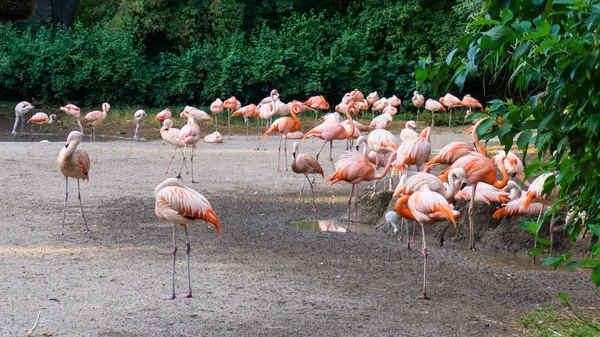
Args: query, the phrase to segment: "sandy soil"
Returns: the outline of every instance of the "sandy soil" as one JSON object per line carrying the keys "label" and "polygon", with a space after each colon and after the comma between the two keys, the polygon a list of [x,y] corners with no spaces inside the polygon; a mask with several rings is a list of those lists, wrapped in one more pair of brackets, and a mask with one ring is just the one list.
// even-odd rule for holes
{"label": "sandy soil", "polygon": [[[449,229],[447,243],[441,248],[433,236],[429,238],[428,301],[417,299],[422,289],[423,261],[419,242],[408,252],[403,243],[381,231],[360,235],[302,230],[289,225],[292,220],[345,219],[349,185],[324,186],[322,178],[316,179],[317,211],[312,213],[309,189],[296,210],[296,200],[303,177],[276,169],[278,137],[272,136],[256,150],[257,141],[246,142],[245,136],[225,137],[225,144],[201,144],[195,163],[196,184],[186,175],[183,182],[209,198],[221,221],[223,233],[219,240],[213,228],[203,225],[190,227],[193,299],[162,300],[170,291],[172,225],[155,217],[153,190],[166,176],[164,172],[173,149],[159,141],[137,142],[123,140],[81,144],[91,155],[90,181],[80,186],[85,213],[93,233],[85,235],[76,196],[76,182],[71,180],[65,229],[68,236],[59,237],[65,182],[55,162],[66,134],[43,137],[61,141],[46,143],[12,141],[9,127],[0,127],[0,168],[3,184],[3,206],[0,210],[0,249],[2,276],[0,287],[0,336],[24,336],[41,311],[36,333],[58,336],[454,336],[519,336],[517,317],[522,312],[556,300],[558,291],[571,294],[573,303],[583,306],[597,305],[588,272],[549,271],[542,267],[530,267],[525,256],[485,251],[523,251],[528,247],[527,234],[478,216],[480,252],[469,252],[460,234],[467,221],[464,212],[457,232]],[[178,293],[187,291],[183,234],[180,230],[176,283]],[[431,135],[436,150],[451,140],[469,140],[461,132],[447,131]],[[313,139],[301,143],[300,152],[316,153],[321,142]],[[326,152],[321,157],[326,176],[333,171]],[[344,145],[339,141],[333,150],[337,159]],[[527,238],[522,243],[507,242],[517,236]],[[426,230],[435,233],[445,223]],[[176,156],[173,168],[178,168],[181,160]],[[367,195],[366,186],[361,186],[361,194]]]}

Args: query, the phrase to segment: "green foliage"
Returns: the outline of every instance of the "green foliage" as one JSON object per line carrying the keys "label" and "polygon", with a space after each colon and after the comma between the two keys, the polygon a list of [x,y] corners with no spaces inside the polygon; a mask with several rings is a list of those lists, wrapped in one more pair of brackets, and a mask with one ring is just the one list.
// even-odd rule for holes
{"label": "green foliage", "polygon": [[526,330],[522,332],[522,336],[597,336],[600,331],[598,318],[596,310],[586,310],[578,308],[577,313],[568,302],[568,298],[561,294],[563,300],[562,304],[558,303],[548,304],[520,316],[519,321]]}
{"label": "green foliage", "polygon": [[[598,64],[600,53],[600,3],[587,0],[535,1],[499,1],[491,0],[486,10],[469,24],[467,33],[458,42],[454,51],[442,62],[421,59],[416,75],[418,83],[431,81],[435,92],[443,83],[455,83],[459,88],[465,83],[467,76],[481,76],[500,81],[507,86],[505,93],[513,99],[491,101],[490,120],[503,122],[489,122],[484,139],[498,137],[507,150],[513,145],[516,136],[518,148],[526,152],[531,144],[538,149],[538,161],[528,168],[527,173],[558,171],[558,178],[546,183],[545,192],[560,184],[560,199],[546,215],[556,212],[562,206],[574,211],[576,215],[564,226],[574,241],[586,230],[592,235],[591,257],[584,265],[592,270],[592,280],[600,287],[600,262],[596,245],[600,232],[594,231],[600,218],[600,186],[597,182],[600,172],[600,122],[598,92],[600,88],[600,68]],[[561,258],[548,261],[556,266],[566,260]],[[552,157],[548,163],[544,161],[548,153]],[[587,212],[585,217],[577,216],[583,211]],[[539,231],[539,226],[531,228]]]}

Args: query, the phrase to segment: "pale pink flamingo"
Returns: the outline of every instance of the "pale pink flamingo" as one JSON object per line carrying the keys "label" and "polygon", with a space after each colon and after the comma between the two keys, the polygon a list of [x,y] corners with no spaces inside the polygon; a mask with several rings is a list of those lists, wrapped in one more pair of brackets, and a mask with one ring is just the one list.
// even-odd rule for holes
{"label": "pale pink flamingo", "polygon": [[395,116],[397,114],[398,110],[396,107],[389,105],[383,109],[383,113],[386,114],[386,113],[392,116]]}
{"label": "pale pink flamingo", "polygon": [[170,221],[173,225],[173,245],[172,252],[173,258],[172,291],[171,296],[166,299],[175,299],[177,296],[175,292],[175,268],[177,248],[177,238],[176,225],[183,226],[186,237],[186,247],[188,279],[189,292],[181,297],[192,298],[190,268],[189,257],[191,248],[188,233],[188,229],[187,225],[203,222],[214,226],[220,238],[220,222],[215,212],[207,199],[202,195],[196,191],[185,186],[177,178],[168,178],[157,186],[154,192],[155,200],[155,213],[159,219]]}
{"label": "pale pink flamingo", "polygon": [[330,144],[330,154],[329,159],[333,164],[332,151],[332,144],[333,140],[343,140],[351,137],[354,135],[355,129],[351,115],[351,111],[355,108],[355,103],[351,102],[348,106],[345,113],[348,120],[348,125],[344,125],[340,123],[331,122],[322,124],[308,131],[303,138],[303,141],[312,136],[315,136],[325,141],[315,157],[318,159],[320,153],[328,141]]}
{"label": "pale pink flamingo", "polygon": [[479,108],[483,113],[483,107],[479,101],[471,96],[472,95],[468,94],[464,96],[461,102],[462,104],[462,106],[468,107],[472,109]]}
{"label": "pale pink flamingo", "polygon": [[380,112],[382,112],[384,108],[388,105],[388,99],[384,97],[376,101],[372,104],[371,109],[373,113]]}
{"label": "pale pink flamingo", "polygon": [[220,98],[218,98],[210,104],[210,109],[214,116],[215,120],[215,130],[217,130],[218,124],[218,116],[223,110],[224,109],[223,102]]}
{"label": "pale pink flamingo", "polygon": [[237,100],[235,96],[233,96],[223,102],[223,106],[228,112],[228,135],[231,136],[231,122],[230,124],[231,119],[231,115],[232,111],[234,111],[240,108],[241,108],[241,103]]}
{"label": "pale pink flamingo", "polygon": [[[323,169],[322,168],[315,157],[311,155],[305,154],[299,154],[299,146],[298,142],[294,142],[293,147],[293,157],[290,164],[292,171],[299,174],[303,174],[305,178],[302,185],[298,199],[300,200],[303,191],[305,187],[305,182],[308,181],[311,188],[312,195],[313,199],[313,204],[312,211],[316,211],[316,207],[314,195],[314,191],[313,184],[308,177],[309,173],[314,175],[319,174],[324,177]],[[298,201],[296,204],[296,210],[298,207]]]}
{"label": "pale pink flamingo", "polygon": [[392,125],[393,117],[388,113],[384,113],[374,118],[373,119],[369,125],[370,128],[377,129],[381,129],[390,130]]}
{"label": "pale pink flamingo", "polygon": [[451,165],[459,158],[477,152],[475,148],[467,143],[457,142],[451,142],[443,147],[436,156],[429,161],[424,168],[424,172],[429,172],[432,167],[439,164],[444,164]]}
{"label": "pale pink flamingo", "polygon": [[378,91],[374,91],[369,94],[366,99],[369,105],[372,106],[378,99],[379,101],[379,96],[377,92]]}
{"label": "pale pink flamingo", "polygon": [[165,109],[161,111],[156,115],[154,119],[162,124],[164,123],[164,120],[168,119],[172,119],[172,113],[170,109],[169,108],[165,108]]}
{"label": "pale pink flamingo", "polygon": [[204,137],[203,141],[206,143],[213,143],[217,144],[219,143],[223,143],[223,138],[221,134],[217,131],[214,132]]}
{"label": "pale pink flamingo", "polygon": [[83,133],[76,131],[72,131],[67,138],[66,145],[61,150],[58,157],[58,166],[60,170],[65,177],[65,197],[63,211],[63,215],[60,235],[64,237],[64,226],[66,213],[66,209],[68,197],[68,178],[70,177],[77,180],[78,190],[78,197],[85,228],[82,232],[89,233],[92,231],[88,228],[84,215],[80,192],[80,179],[87,181],[89,178],[88,174],[90,167],[90,158],[87,152],[83,149],[77,149],[77,147],[82,140],[83,136]]}
{"label": "pale pink flamingo", "polygon": [[[188,146],[192,148],[192,153],[190,158],[190,162],[192,175],[191,183],[195,183],[194,179],[193,162],[194,155],[197,144],[200,140],[200,129],[191,116],[188,120],[186,125],[181,129],[180,134],[180,140],[185,144],[183,154],[185,160],[185,153]],[[180,178],[183,167],[183,162],[179,172],[178,178]]]}
{"label": "pale pink flamingo", "polygon": [[355,150],[346,151],[342,156],[335,164],[335,172],[324,181],[330,185],[341,181],[345,181],[353,185],[348,202],[348,231],[350,224],[350,212],[352,197],[354,193],[355,221],[358,229],[358,183],[365,181],[372,181],[384,177],[388,172],[392,162],[395,157],[394,155],[391,156],[386,165],[383,171],[377,174],[374,166],[363,153],[361,153]]}
{"label": "pale pink flamingo", "polygon": [[[49,117],[46,113],[42,112],[39,112],[35,114],[26,122],[29,124],[35,124],[40,125],[40,133],[43,134],[43,125],[45,124],[49,124],[53,123],[56,119],[57,118],[56,114],[51,114]],[[31,128],[32,140],[33,142],[33,132]]]}
{"label": "pale pink flamingo", "polygon": [[431,111],[432,115],[431,127],[435,126],[434,125],[434,113],[436,112],[443,111],[447,111],[441,103],[437,101],[432,99],[428,99],[425,103],[425,110]]}
{"label": "pale pink flamingo", "polygon": [[455,96],[454,96],[449,93],[447,93],[444,97],[440,98],[439,102],[448,108],[449,118],[449,125],[447,126],[451,127],[452,109],[455,107],[461,107],[462,105],[462,101]]}
{"label": "pale pink flamingo", "polygon": [[[503,204],[510,202],[509,197],[510,193],[505,191],[502,189],[498,189],[489,184],[483,183],[478,183],[475,195],[475,202],[482,202],[488,204],[488,205],[492,203]],[[455,198],[457,200],[461,199],[470,200],[472,193],[472,186],[466,186],[461,190],[456,193]]]}
{"label": "pale pink flamingo", "polygon": [[[427,259],[427,251],[425,229],[425,225],[429,225],[445,219],[449,219],[456,229],[455,217],[460,216],[459,212],[453,210],[452,206],[448,204],[447,200],[442,196],[426,188],[416,192],[409,196],[404,196],[397,201],[395,209],[398,215],[404,218],[420,222],[422,229],[423,250],[424,264],[423,293],[420,299],[429,299],[426,293]],[[405,205],[409,206],[406,209]]]}
{"label": "pale pink flamingo", "polygon": [[353,101],[357,103],[362,101],[365,100],[365,96],[364,95],[360,90],[356,89],[354,89],[349,93],[352,100]]}
{"label": "pale pink flamingo", "polygon": [[248,141],[249,129],[249,118],[254,117],[259,117],[258,107],[254,104],[250,104],[250,105],[245,106],[237,110],[232,113],[231,117],[235,117],[240,115],[243,116],[247,132],[246,140]]}
{"label": "pale pink flamingo", "polygon": [[[390,132],[386,130],[382,129],[376,129],[369,133],[367,140],[368,148],[378,154],[386,155],[390,154],[398,149],[397,141],[394,135]],[[379,166],[378,157],[379,156],[375,156],[376,162],[376,166]],[[375,190],[377,182],[377,180],[374,181],[373,189]],[[391,190],[391,183],[388,188]]]}
{"label": "pale pink flamingo", "polygon": [[297,132],[290,132],[282,136],[286,139],[302,139],[304,135],[305,134],[300,131],[295,131]]}
{"label": "pale pink flamingo", "polygon": [[393,95],[393,96],[387,99],[387,101],[388,105],[396,108],[400,105],[402,101],[395,95]]}
{"label": "pale pink flamingo", "polygon": [[25,121],[25,117],[24,117],[28,112],[34,108],[34,106],[30,103],[26,101],[23,101],[18,103],[15,107],[15,116],[16,118],[15,123],[13,129],[11,133],[15,138],[16,136],[16,129],[18,125],[19,121],[20,118],[21,120],[21,136],[23,133],[23,129]]}
{"label": "pale pink flamingo", "polygon": [[137,141],[139,138],[139,134],[141,123],[141,122],[146,116],[147,115],[145,111],[143,110],[138,110],[134,113],[134,117],[136,124],[136,128],[134,134],[133,139]]}
{"label": "pale pink flamingo", "polygon": [[186,106],[182,112],[180,114],[180,118],[184,119],[188,119],[190,117],[194,118],[195,123],[200,123],[204,121],[212,121],[212,117],[207,113],[204,111],[191,106]]}
{"label": "pale pink flamingo", "polygon": [[95,143],[96,137],[96,126],[99,125],[106,119],[108,111],[110,110],[110,105],[107,103],[102,103],[102,111],[95,110],[88,113],[83,120],[81,124],[90,124],[92,127],[92,133],[90,141]]}
{"label": "pale pink flamingo", "polygon": [[411,138],[418,137],[419,135],[420,134],[415,131],[417,127],[415,121],[410,120],[405,123],[405,128],[401,130],[400,137],[401,141],[405,141]]}
{"label": "pale pink flamingo", "polygon": [[[557,174],[553,172],[547,172],[536,178],[530,185],[525,195],[524,206],[527,211],[532,201],[540,203],[546,207],[550,207],[556,203],[560,189],[560,185],[555,185],[549,194],[544,192],[544,186],[549,177],[558,178]],[[554,212],[551,217],[550,228],[550,254],[552,254],[553,244],[554,222]],[[537,220],[539,223],[543,210],[542,208]],[[535,263],[535,255],[532,262]],[[537,240],[533,242],[536,244]]]}
{"label": "pale pink flamingo", "polygon": [[394,168],[400,172],[406,172],[409,165],[415,165],[418,171],[423,171],[424,166],[429,159],[431,152],[431,142],[430,144],[431,127],[427,127],[420,133],[418,137],[410,138],[400,144],[399,148],[396,152],[398,153],[396,161],[394,163]]}
{"label": "pale pink flamingo", "polygon": [[180,134],[181,130],[176,128],[171,127],[173,124],[171,119],[165,119],[163,122],[163,126],[161,127],[160,132],[163,141],[173,146],[174,146],[174,151],[167,169],[164,174],[168,174],[170,167],[175,156],[177,149],[179,149],[181,153],[183,162],[186,167],[186,175],[187,173],[187,165],[185,162],[186,159],[182,149],[186,146],[180,138]]}
{"label": "pale pink flamingo", "polygon": [[417,123],[418,121],[418,120],[420,112],[420,108],[424,105],[425,101],[424,96],[419,93],[418,91],[414,91],[413,93],[413,97],[411,99],[414,106],[417,107],[418,111],[417,112]]}
{"label": "pale pink flamingo", "polygon": [[71,125],[72,123],[73,125],[73,121],[76,121],[79,127],[81,133],[83,133],[83,127],[80,120],[81,113],[80,108],[73,104],[68,104],[66,105],[61,107],[60,110],[72,117]]}
{"label": "pale pink flamingo", "polygon": [[[295,132],[299,130],[301,126],[300,121],[297,117],[296,113],[300,106],[298,103],[294,103],[290,112],[292,117],[282,117],[273,122],[271,126],[266,131],[261,138],[265,141],[269,132],[275,131],[280,134],[280,138],[278,150],[278,163],[277,170],[281,169],[280,168],[280,158],[281,142],[284,137],[283,136],[291,132]],[[287,162],[287,138],[285,138],[284,148],[284,152],[286,165],[286,171],[288,171]]]}
{"label": "pale pink flamingo", "polygon": [[[500,157],[494,157],[494,162],[488,158],[478,153],[474,153],[457,159],[450,167],[450,170],[457,168],[463,168],[466,173],[466,178],[465,182],[469,184],[473,187],[470,201],[469,212],[470,234],[470,249],[475,251],[475,232],[473,220],[473,214],[474,204],[476,197],[475,195],[478,183],[484,182],[498,188],[504,188],[508,181],[508,176],[504,162],[504,158]],[[502,180],[497,181],[496,165],[500,168],[502,173]],[[441,181],[445,181],[448,173],[446,172],[440,176]]]}
{"label": "pale pink flamingo", "polygon": [[317,125],[317,121],[320,109],[325,111],[329,110],[330,105],[329,104],[322,95],[319,96],[313,96],[311,97],[306,101],[303,103],[314,109],[316,109],[315,114],[315,126]]}

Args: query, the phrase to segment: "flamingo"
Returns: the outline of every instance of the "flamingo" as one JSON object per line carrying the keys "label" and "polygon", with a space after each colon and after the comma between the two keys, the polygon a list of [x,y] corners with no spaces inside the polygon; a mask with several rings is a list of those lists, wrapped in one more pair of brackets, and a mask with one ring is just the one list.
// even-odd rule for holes
{"label": "flamingo", "polygon": [[451,142],[443,147],[436,156],[429,161],[424,168],[424,172],[429,172],[432,167],[439,164],[443,164],[452,165],[458,158],[474,153],[476,153],[476,149],[472,146],[466,143],[458,142]]}
{"label": "flamingo", "polygon": [[432,99],[428,99],[425,103],[425,109],[432,112],[432,118],[431,127],[435,126],[434,125],[434,113],[436,112],[443,111],[447,111],[441,103],[437,101]]}
{"label": "flamingo", "polygon": [[96,134],[95,130],[97,125],[101,124],[107,117],[107,113],[110,109],[110,105],[107,103],[102,103],[102,111],[96,110],[88,113],[82,121],[83,125],[88,124],[92,125],[92,131],[91,142],[95,142],[96,138]]}
{"label": "flamingo", "polygon": [[[538,203],[540,203],[547,207],[552,206],[557,200],[560,189],[560,185],[553,187],[549,194],[544,192],[544,186],[548,178],[552,176],[556,178],[558,177],[556,173],[552,172],[547,172],[536,178],[530,185],[525,196],[524,205],[525,210],[528,210],[530,204],[534,200]],[[551,218],[550,229],[550,254],[552,254],[554,225],[554,213]],[[539,213],[538,222],[539,222],[542,212]],[[533,261],[535,264],[535,256]],[[536,239],[535,243],[537,243]]]}
{"label": "flamingo", "polygon": [[218,98],[210,104],[210,109],[213,114],[215,118],[215,130],[217,130],[218,122],[218,114],[222,113],[223,109],[224,109],[223,102],[220,98]]}
{"label": "flamingo", "polygon": [[295,131],[297,132],[293,132],[287,133],[286,135],[282,136],[287,139],[302,139],[304,135],[305,134],[300,131]]}
{"label": "flamingo", "polygon": [[142,119],[146,117],[147,113],[143,110],[138,110],[134,113],[134,117],[136,124],[136,128],[134,134],[133,139],[137,141],[139,138],[139,131]]}
{"label": "flamingo", "polygon": [[[430,191],[427,187],[422,190],[416,192],[409,196],[404,196],[397,201],[395,208],[398,215],[404,218],[419,222],[422,228],[423,252],[424,264],[423,293],[420,299],[429,299],[426,293],[427,259],[427,253],[426,238],[424,226],[432,224],[444,219],[449,219],[456,229],[455,217],[461,216],[459,212],[454,210],[444,197],[437,193]],[[409,206],[406,209],[405,205]]]}
{"label": "flamingo", "polygon": [[371,181],[380,179],[387,174],[391,165],[392,161],[395,157],[394,154],[390,157],[383,171],[377,174],[375,168],[365,155],[355,150],[351,150],[345,152],[339,160],[335,164],[335,172],[324,181],[330,185],[334,184],[341,181],[346,181],[353,185],[348,202],[348,224],[347,228],[349,231],[350,221],[350,215],[352,196],[354,194],[355,221],[358,227],[358,184],[363,181]]}
{"label": "flamingo", "polygon": [[[278,150],[278,165],[277,169],[279,172],[280,166],[280,156],[281,142],[284,137],[283,136],[291,132],[295,132],[299,130],[301,125],[299,120],[296,114],[300,108],[300,104],[294,103],[290,112],[292,117],[282,117],[273,122],[271,126],[265,132],[262,137],[263,140],[265,140],[268,134],[273,131],[276,131],[280,134],[280,138]],[[286,171],[288,171],[287,162],[287,136],[284,143],[284,151],[286,166]]]}
{"label": "flamingo", "polygon": [[388,113],[384,113],[374,118],[373,119],[369,125],[369,128],[390,130],[392,125],[393,117]]}
{"label": "flamingo", "polygon": [[344,125],[340,123],[334,123],[336,122],[322,124],[308,131],[303,138],[303,141],[312,136],[315,136],[325,141],[315,157],[318,159],[320,153],[327,142],[330,142],[330,152],[329,161],[333,163],[332,152],[332,144],[333,140],[341,140],[349,138],[353,136],[355,131],[353,120],[350,113],[355,107],[355,103],[351,102],[348,106],[345,113],[348,120],[348,124]]}
{"label": "flamingo", "polygon": [[[489,184],[483,183],[479,183],[477,190],[475,194],[475,201],[485,203],[489,205],[492,203],[503,204],[510,202],[510,198],[509,197],[510,193],[505,191],[502,189],[498,189]],[[472,193],[472,186],[466,186],[461,190],[456,193],[455,198],[457,200],[461,199],[470,200]]]}
{"label": "flamingo", "polygon": [[374,102],[371,107],[373,113],[378,112],[382,112],[384,108],[388,105],[388,99],[384,97]]}
{"label": "flamingo", "polygon": [[431,152],[431,142],[430,144],[431,127],[426,127],[418,137],[410,138],[401,143],[397,151],[398,155],[396,160],[394,163],[394,168],[399,171],[408,171],[407,165],[415,165],[418,171],[423,171],[424,165],[429,159]]}
{"label": "flamingo", "polygon": [[217,131],[214,132],[204,137],[203,141],[206,143],[223,143],[223,139],[221,134]]}
{"label": "flamingo", "polygon": [[165,108],[165,109],[161,111],[156,115],[154,119],[157,121],[161,123],[164,123],[164,120],[168,119],[172,119],[172,113],[170,109],[169,108]]}
{"label": "flamingo", "polygon": [[232,113],[231,117],[234,117],[239,115],[243,116],[247,132],[246,140],[248,141],[249,129],[249,118],[252,117],[258,117],[259,115],[257,106],[255,104],[252,104],[245,106],[238,110]]}
{"label": "flamingo", "polygon": [[383,110],[383,113],[386,114],[386,113],[392,116],[395,116],[397,114],[398,110],[397,108],[391,105],[387,105]]}
{"label": "flamingo", "polygon": [[207,113],[204,111],[191,106],[186,106],[182,112],[180,114],[180,118],[184,119],[188,119],[190,117],[194,118],[195,123],[199,123],[203,121],[212,121],[212,117]]}
{"label": "flamingo", "polygon": [[416,131],[417,126],[415,121],[410,120],[405,123],[405,128],[401,130],[400,137],[401,140],[404,141],[408,140],[410,138],[418,137],[419,135]]}
{"label": "flamingo", "polygon": [[387,99],[388,105],[389,105],[396,108],[400,105],[402,101],[395,95],[393,95],[393,96]]}
{"label": "flamingo", "polygon": [[183,226],[186,237],[186,248],[189,292],[184,296],[191,299],[192,295],[189,258],[191,249],[190,244],[187,225],[198,223],[203,221],[214,226],[220,238],[220,222],[215,212],[207,199],[201,194],[196,191],[185,186],[177,178],[168,178],[157,186],[154,192],[155,200],[155,213],[159,219],[170,221],[173,225],[173,245],[172,252],[173,258],[172,291],[171,296],[166,299],[174,299],[177,297],[175,293],[175,267],[177,248],[177,238],[176,225]]}
{"label": "flamingo", "polygon": [[439,102],[446,106],[448,108],[449,116],[449,125],[447,126],[451,127],[452,109],[453,108],[462,106],[462,101],[455,96],[454,96],[449,93],[447,93],[444,97],[440,98]]}
{"label": "flamingo", "polygon": [[[475,251],[475,238],[473,216],[474,203],[476,198],[475,194],[476,192],[478,183],[483,182],[491,185],[497,188],[504,188],[508,181],[508,176],[503,157],[494,157],[494,162],[488,158],[478,153],[474,153],[457,159],[450,167],[450,171],[455,168],[463,168],[466,173],[466,183],[470,184],[473,187],[470,201],[469,212],[470,234],[470,249]],[[494,164],[500,168],[502,173],[502,180],[498,181],[497,180],[496,168]],[[440,176],[441,181],[445,181],[447,177],[447,173],[445,173]]]}
{"label": "flamingo", "polygon": [[15,123],[13,129],[11,133],[15,138],[16,136],[16,129],[18,125],[19,121],[20,118],[21,120],[21,136],[23,133],[23,129],[25,121],[25,117],[24,117],[28,112],[34,108],[34,106],[30,103],[26,101],[23,101],[18,103],[15,107],[15,116],[16,118]]}
{"label": "flamingo", "polygon": [[464,96],[461,102],[462,104],[462,106],[468,107],[472,109],[479,108],[483,113],[483,107],[479,101],[471,96],[472,95],[468,94]]}
{"label": "flamingo", "polygon": [[306,101],[303,103],[314,109],[316,109],[315,114],[315,126],[317,125],[317,121],[319,113],[319,110],[323,110],[327,111],[328,110],[330,106],[329,104],[322,95],[318,96],[313,96],[311,97]]}
{"label": "flamingo", "polygon": [[231,119],[231,115],[232,111],[236,110],[241,108],[241,103],[237,100],[235,96],[233,96],[223,102],[223,106],[228,112],[228,135],[231,136],[231,122],[230,124]]}
{"label": "flamingo", "polygon": [[[402,233],[401,230],[399,230],[398,226],[398,222],[399,218],[397,213],[395,212],[397,211],[390,210],[392,211],[387,211],[384,216],[385,220],[388,225],[388,230],[387,228],[388,234],[390,231],[392,227],[393,229],[393,234],[396,235],[400,231]],[[402,234],[401,235],[400,233],[401,238],[400,239],[402,242]],[[407,226],[407,230],[408,232],[408,228]]]}
{"label": "flamingo", "polygon": [[[376,153],[375,157],[376,161],[376,167],[379,166],[379,156],[376,154],[386,155],[395,151],[398,149],[397,141],[393,134],[387,130],[381,129],[376,129],[369,133],[367,140],[368,148],[372,151]],[[373,189],[376,189],[377,180],[374,181]],[[391,183],[389,187],[391,191]]]}
{"label": "flamingo", "polygon": [[366,99],[369,105],[372,106],[375,102],[379,100],[379,96],[377,91],[374,91],[369,94]]}
{"label": "flamingo", "polygon": [[187,164],[185,164],[185,160],[186,160],[184,153],[181,149],[185,147],[184,142],[180,138],[180,134],[181,130],[176,128],[171,127],[173,124],[171,119],[165,119],[162,126],[160,130],[161,138],[162,136],[163,141],[173,146],[174,146],[174,151],[167,169],[164,174],[168,174],[170,167],[175,156],[177,149],[181,150],[182,158],[183,162],[186,167],[186,175],[187,173]]}
{"label": "flamingo", "polygon": [[80,121],[80,114],[81,116],[80,108],[73,104],[68,104],[66,105],[61,107],[60,110],[71,116],[73,121],[74,120],[78,122],[77,123],[80,129],[80,132],[83,133],[83,127]]}
{"label": "flamingo", "polygon": [[[56,119],[57,118],[56,114],[51,114],[49,117],[46,113],[42,112],[39,112],[35,114],[26,122],[29,124],[36,124],[40,125],[40,133],[43,133],[43,125],[45,124],[49,124],[53,123]],[[31,130],[32,138],[32,142],[33,140],[33,133]]]}
{"label": "flamingo", "polygon": [[[313,184],[308,177],[309,173],[314,175],[319,174],[324,178],[324,173],[322,168],[315,157],[311,155],[305,154],[299,154],[299,146],[298,142],[294,142],[293,147],[293,157],[290,164],[291,168],[294,173],[303,174],[305,178],[303,182],[298,199],[299,201],[305,186],[305,182],[308,180],[311,190],[313,198],[313,204],[312,211],[316,211],[316,207],[314,195],[314,191]],[[296,210],[298,207],[298,201],[296,204]]]}
{"label": "flamingo", "polygon": [[[188,146],[192,147],[192,153],[190,159],[190,161],[192,176],[191,182],[194,183],[193,164],[193,160],[195,149],[200,139],[200,127],[196,124],[194,119],[191,117],[189,117],[187,123],[181,130],[180,133],[179,138],[184,144],[183,155],[185,163],[185,153]],[[182,163],[178,177],[180,178],[184,163]]]}
{"label": "flamingo", "polygon": [[413,97],[411,99],[414,106],[417,107],[418,111],[417,112],[417,123],[419,117],[420,109],[423,105],[425,102],[424,96],[419,93],[418,91],[414,91],[413,93]]}
{"label": "flamingo", "polygon": [[80,179],[87,181],[89,180],[90,158],[87,152],[83,149],[77,149],[77,147],[82,140],[83,136],[83,133],[76,131],[72,131],[68,136],[65,146],[61,150],[58,157],[58,166],[60,170],[65,177],[65,196],[61,229],[60,236],[64,236],[64,226],[66,213],[66,209],[68,197],[68,178],[70,177],[77,180],[78,190],[78,197],[85,228],[82,232],[86,233],[90,233],[91,231],[88,226],[84,215],[80,192]]}

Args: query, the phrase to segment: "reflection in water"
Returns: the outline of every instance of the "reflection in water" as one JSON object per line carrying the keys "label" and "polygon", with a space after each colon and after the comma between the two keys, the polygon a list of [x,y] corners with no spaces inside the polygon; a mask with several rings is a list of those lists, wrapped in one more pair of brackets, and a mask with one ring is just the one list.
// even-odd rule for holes
{"label": "reflection in water", "polygon": [[[305,229],[324,232],[347,232],[346,227],[346,222],[341,223],[337,221],[323,220],[304,220],[302,221],[293,221],[289,224],[299,229]],[[358,233],[370,233],[374,231],[374,226],[365,224],[358,224]],[[355,224],[351,224],[351,229],[353,233],[355,230]]]}

